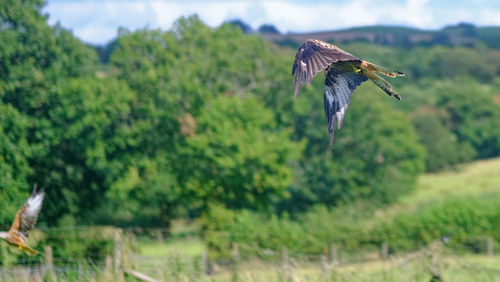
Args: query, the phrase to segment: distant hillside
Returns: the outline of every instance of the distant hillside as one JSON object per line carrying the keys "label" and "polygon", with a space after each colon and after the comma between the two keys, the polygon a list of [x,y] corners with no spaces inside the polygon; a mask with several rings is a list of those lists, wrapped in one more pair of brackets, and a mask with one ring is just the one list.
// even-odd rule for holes
{"label": "distant hillside", "polygon": [[275,42],[280,45],[297,46],[308,38],[315,38],[325,41],[347,43],[357,41],[362,41],[389,46],[398,46],[409,47],[421,45],[426,46],[438,45],[459,46],[469,46],[481,43],[493,48],[500,48],[500,27],[477,27],[471,24],[463,23],[446,27],[440,30],[423,30],[415,28],[399,26],[372,26],[358,27],[340,30],[305,33],[272,34],[264,33],[264,37]]}
{"label": "distant hillside", "polygon": [[[329,31],[323,31],[304,33],[293,33],[281,34],[277,28],[271,24],[264,24],[256,30],[252,30],[251,26],[240,20],[232,20],[224,23],[231,24],[241,29],[244,33],[249,34],[259,33],[265,38],[282,46],[288,46],[296,48],[307,39],[312,38],[318,39],[329,42],[346,43],[361,41],[388,46],[398,46],[402,47],[425,46],[441,45],[450,46],[471,46],[478,43],[484,44],[492,48],[500,48],[500,26],[484,27],[477,27],[471,24],[465,23],[446,27],[440,30],[423,30],[411,27],[378,25],[357,27],[339,30]],[[112,52],[117,42],[116,38],[105,45],[89,45],[95,48],[102,62],[107,63]]]}

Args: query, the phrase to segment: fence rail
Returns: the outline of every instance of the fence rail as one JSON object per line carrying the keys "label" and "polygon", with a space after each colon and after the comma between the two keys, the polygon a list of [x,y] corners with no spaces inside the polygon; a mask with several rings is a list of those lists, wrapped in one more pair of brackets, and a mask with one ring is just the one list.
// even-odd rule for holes
{"label": "fence rail", "polygon": [[[461,256],[462,248],[456,249],[445,240],[437,240],[422,248],[410,252],[398,253],[392,252],[391,245],[397,243],[396,239],[388,240],[369,250],[349,250],[338,244],[330,244],[321,254],[302,253],[284,248],[260,248],[253,244],[249,245],[241,242],[234,242],[228,252],[230,257],[213,259],[205,250],[198,255],[166,254],[159,256],[148,256],[140,254],[133,246],[137,237],[145,236],[163,243],[166,237],[166,227],[148,228],[131,227],[122,229],[109,227],[102,228],[78,226],[43,229],[44,235],[58,234],[58,238],[64,241],[72,236],[78,239],[106,238],[110,243],[108,252],[95,255],[81,254],[70,257],[58,255],[57,246],[45,245],[42,257],[28,257],[20,254],[14,261],[10,261],[4,247],[2,251],[0,271],[0,281],[28,281],[48,279],[53,281],[60,280],[100,280],[119,281],[128,275],[144,281],[174,280],[195,279],[220,275],[229,275],[234,279],[244,277],[252,277],[249,271],[253,269],[266,269],[279,276],[279,280],[294,280],[306,269],[313,269],[317,275],[327,275],[330,282],[336,279],[353,280],[364,279],[362,275],[356,278],[343,270],[360,263],[381,262],[390,266],[396,274],[409,265],[418,265],[421,269],[414,273],[422,272],[438,276],[452,268],[456,272],[461,271],[472,277],[479,272],[489,277],[500,277],[500,264],[483,265],[475,263]],[[498,252],[495,248],[495,240],[489,237],[477,239],[475,249],[487,257],[494,257]],[[319,277],[317,281],[324,281]]]}

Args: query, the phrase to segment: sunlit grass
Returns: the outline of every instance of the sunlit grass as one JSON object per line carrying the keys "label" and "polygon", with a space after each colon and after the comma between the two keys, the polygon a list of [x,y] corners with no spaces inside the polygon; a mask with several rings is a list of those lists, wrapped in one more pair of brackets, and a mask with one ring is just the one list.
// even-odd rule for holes
{"label": "sunlit grass", "polygon": [[493,159],[478,161],[458,167],[456,171],[448,171],[439,173],[422,175],[419,180],[418,187],[415,192],[407,196],[401,198],[401,203],[406,204],[417,204],[422,202],[431,200],[437,197],[442,197],[472,195],[496,191],[500,191],[500,157]]}
{"label": "sunlit grass", "polygon": [[138,240],[139,254],[147,256],[168,256],[172,255],[181,254],[187,256],[200,256],[202,253],[205,247],[203,243],[199,237],[191,237],[191,238],[171,240],[171,239],[161,242],[150,240]]}
{"label": "sunlit grass", "polygon": [[155,240],[150,238],[138,238],[137,242],[139,253],[140,255],[149,256],[169,256],[180,255],[192,257],[197,256],[201,256],[205,248],[205,246],[199,234],[199,228],[196,222],[180,219],[172,221],[171,232],[170,236],[164,240],[158,239]]}
{"label": "sunlit grass", "polygon": [[[257,259],[242,262],[238,265],[236,274],[230,266],[220,267],[216,273],[209,275],[196,274],[195,281],[234,281],[236,276],[238,281],[429,281],[432,276],[429,258],[423,258],[405,263],[403,258],[409,254],[402,254],[386,260],[374,260],[358,263],[353,263],[327,267],[318,261],[312,262],[296,262],[288,269],[279,262],[261,261]],[[411,211],[422,205],[440,201],[455,197],[472,196],[494,192],[500,192],[500,158],[496,158],[462,165],[454,170],[422,175],[414,192],[401,198],[398,202],[380,210],[378,215],[386,217],[402,211]],[[163,256],[170,257],[175,256],[186,259],[186,265],[199,262],[201,255],[207,248],[198,234],[199,227],[195,223],[179,220],[174,222],[171,237],[164,241],[148,239],[139,241],[139,248],[142,256]],[[500,281],[500,256],[475,255],[471,254],[454,255],[450,252],[440,258],[441,268],[440,273],[444,281]],[[150,272],[154,276],[169,281],[171,273],[157,272]],[[193,274],[182,272],[176,278],[183,277],[188,280],[194,278]]]}
{"label": "sunlit grass", "polygon": [[[336,266],[326,266],[319,263],[298,263],[288,266],[259,261],[250,261],[239,265],[236,274],[228,269],[223,269],[218,273],[204,277],[203,281],[234,281],[235,276],[240,281],[430,281],[432,275],[430,258],[411,260],[404,264],[404,257],[394,257],[387,260],[379,260]],[[470,255],[465,257],[444,256],[438,259],[440,267],[436,269],[444,281],[500,281],[499,270],[500,256]]]}
{"label": "sunlit grass", "polygon": [[401,197],[396,203],[382,209],[377,212],[377,216],[384,217],[395,214],[402,211],[411,211],[416,209],[422,205],[440,201],[455,197],[472,196],[494,192],[500,192],[500,158],[483,160],[461,165],[452,170],[435,173],[424,174],[420,176],[415,190],[409,194]]}

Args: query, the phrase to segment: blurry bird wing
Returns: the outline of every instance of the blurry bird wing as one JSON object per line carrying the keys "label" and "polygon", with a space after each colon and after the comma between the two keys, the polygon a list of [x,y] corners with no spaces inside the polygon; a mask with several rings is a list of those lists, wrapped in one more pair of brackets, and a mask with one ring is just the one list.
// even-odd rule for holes
{"label": "blurry bird wing", "polygon": [[365,75],[360,74],[344,72],[334,68],[332,68],[327,71],[327,75],[325,81],[325,87],[324,100],[325,112],[328,123],[328,128],[330,136],[330,144],[333,144],[334,134],[334,128],[336,123],[339,130],[342,126],[344,117],[354,91],[360,84],[368,79]]}
{"label": "blurry bird wing", "polygon": [[319,72],[323,70],[331,64],[340,61],[362,61],[358,58],[331,44],[318,40],[312,39],[308,39],[298,50],[293,64],[292,75],[295,75],[295,86],[294,95],[297,95],[299,87],[310,83],[315,75]]}
{"label": "blurry bird wing", "polygon": [[24,205],[17,213],[9,231],[9,235],[12,237],[13,236],[20,236],[21,217],[20,212],[24,207]]}
{"label": "blurry bird wing", "polygon": [[24,238],[24,239],[28,237],[28,232],[33,229],[35,224],[42,205],[43,200],[44,196],[44,191],[37,193],[35,189],[31,195],[26,201],[23,206],[19,209],[12,224],[9,232],[20,233]]}

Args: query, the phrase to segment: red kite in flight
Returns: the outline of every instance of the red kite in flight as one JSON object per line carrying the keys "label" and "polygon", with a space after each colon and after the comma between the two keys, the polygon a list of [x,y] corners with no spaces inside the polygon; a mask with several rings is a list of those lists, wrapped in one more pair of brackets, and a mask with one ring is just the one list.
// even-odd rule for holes
{"label": "red kite in flight", "polygon": [[44,197],[44,192],[42,191],[37,193],[35,184],[33,191],[31,195],[26,201],[23,206],[19,209],[17,213],[10,229],[8,232],[0,232],[0,238],[4,239],[8,244],[15,246],[19,249],[30,255],[35,255],[39,252],[26,245],[28,234],[29,231],[34,228],[37,218],[41,208]]}
{"label": "red kite in flight", "polygon": [[326,68],[326,72],[324,102],[326,116],[328,123],[328,128],[330,136],[330,145],[333,145],[334,135],[334,129],[336,122],[338,130],[342,127],[342,123],[347,109],[354,91],[361,83],[369,79],[372,81],[389,95],[401,100],[401,96],[396,93],[390,84],[376,73],[377,72],[389,77],[404,76],[404,73],[387,69],[368,62],[354,56],[348,53],[334,45],[319,40],[309,39],[298,49],[293,66],[292,75],[295,75],[295,86],[294,95],[296,96],[300,86],[310,83],[315,75]]}

